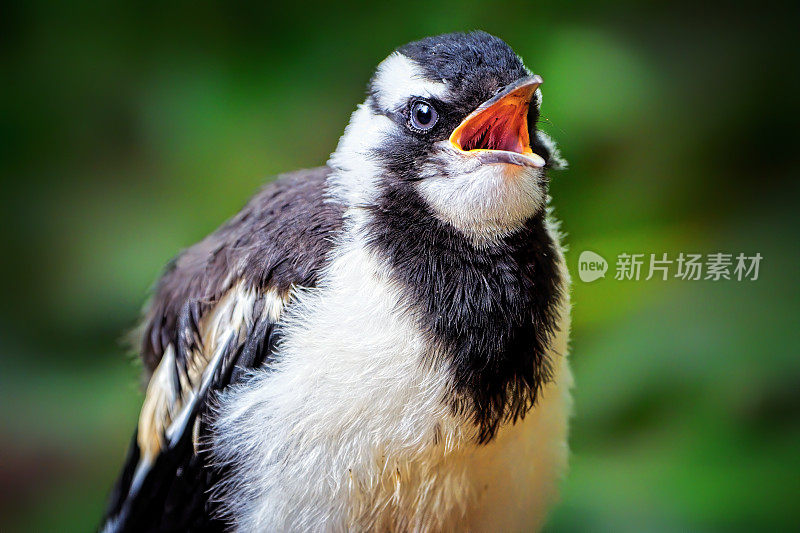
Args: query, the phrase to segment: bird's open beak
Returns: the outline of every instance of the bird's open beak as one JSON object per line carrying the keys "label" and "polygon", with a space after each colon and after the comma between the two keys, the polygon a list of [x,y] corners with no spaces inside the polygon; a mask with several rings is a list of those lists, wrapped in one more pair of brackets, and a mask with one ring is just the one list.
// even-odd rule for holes
{"label": "bird's open beak", "polygon": [[545,160],[531,150],[527,119],[530,102],[536,90],[542,83],[540,76],[531,76],[514,83],[470,113],[453,132],[449,139],[452,146],[464,154],[476,156],[485,164],[500,163],[539,168],[545,167]]}

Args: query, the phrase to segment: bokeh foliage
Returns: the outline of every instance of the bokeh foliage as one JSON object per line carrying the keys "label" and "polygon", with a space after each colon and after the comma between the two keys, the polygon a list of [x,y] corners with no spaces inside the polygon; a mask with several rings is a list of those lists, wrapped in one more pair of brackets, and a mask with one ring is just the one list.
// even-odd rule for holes
{"label": "bokeh foliage", "polygon": [[95,526],[136,419],[139,404],[138,367],[117,342],[133,322],[160,268],[174,253],[205,235],[238,209],[261,182],[280,172],[322,164],[334,147],[376,64],[396,46],[431,33],[481,28],[505,38],[545,80],[542,127],[560,142],[571,168],[552,177],[552,196],[570,247],[569,265],[574,277],[578,253],[589,248],[612,260],[619,252],[760,252],[764,257],[758,282],[575,281],[572,359],[576,378],[572,468],[548,527],[552,531],[790,530],[800,521],[800,358],[798,352],[797,118],[797,13],[721,4],[693,8],[631,2],[409,2],[352,6],[296,2],[280,6],[228,4],[34,0],[5,6],[1,18],[0,149],[4,206],[0,213],[5,288],[0,313],[0,530],[85,532]]}

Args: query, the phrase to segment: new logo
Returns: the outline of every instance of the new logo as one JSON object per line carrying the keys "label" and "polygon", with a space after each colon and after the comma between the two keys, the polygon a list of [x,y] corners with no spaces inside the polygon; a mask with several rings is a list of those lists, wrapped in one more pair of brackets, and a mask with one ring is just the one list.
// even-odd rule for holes
{"label": "new logo", "polygon": [[603,257],[596,253],[588,250],[582,252],[579,257],[578,266],[578,273],[581,281],[588,283],[604,277],[608,269],[608,263]]}

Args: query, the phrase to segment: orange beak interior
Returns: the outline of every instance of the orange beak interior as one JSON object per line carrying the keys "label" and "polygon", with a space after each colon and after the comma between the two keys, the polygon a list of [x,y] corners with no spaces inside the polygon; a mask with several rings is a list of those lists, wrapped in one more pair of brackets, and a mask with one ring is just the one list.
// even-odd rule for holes
{"label": "orange beak interior", "polygon": [[514,152],[525,155],[532,155],[527,120],[529,105],[534,93],[541,82],[541,78],[534,76],[520,85],[509,90],[504,94],[499,95],[486,102],[465,118],[463,122],[453,131],[449,141],[459,150],[467,152],[483,150]]}

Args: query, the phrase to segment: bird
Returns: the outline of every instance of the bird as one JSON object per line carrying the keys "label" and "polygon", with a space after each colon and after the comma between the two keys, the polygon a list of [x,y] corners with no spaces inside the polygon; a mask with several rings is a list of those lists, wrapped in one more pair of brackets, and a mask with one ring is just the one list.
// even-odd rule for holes
{"label": "bird", "polygon": [[542,81],[503,40],[480,30],[432,36],[396,48],[377,68],[325,166],[283,174],[258,191],[241,211],[200,242],[182,251],[165,268],[142,315],[137,344],[146,380],[146,392],[125,463],[112,491],[99,531],[531,531],[542,527],[567,467],[572,378],[567,357],[570,314],[570,279],[549,192],[550,173],[566,166],[553,139],[539,129]]}

